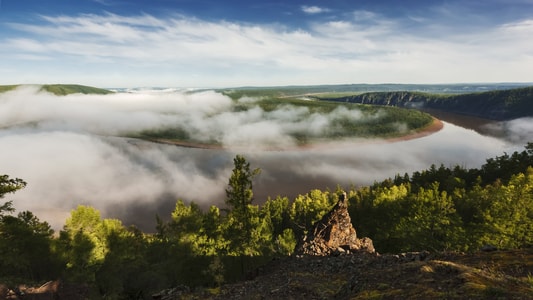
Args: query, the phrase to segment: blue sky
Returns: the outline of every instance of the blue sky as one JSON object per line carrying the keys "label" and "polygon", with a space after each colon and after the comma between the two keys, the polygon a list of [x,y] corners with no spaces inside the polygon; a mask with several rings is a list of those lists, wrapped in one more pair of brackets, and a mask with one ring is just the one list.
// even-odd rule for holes
{"label": "blue sky", "polygon": [[362,83],[453,83],[476,82],[533,82],[533,0],[422,1],[418,0],[392,1],[357,1],[353,0],[301,1],[119,0],[0,0],[0,84],[39,83],[76,83],[104,87],[213,87]]}

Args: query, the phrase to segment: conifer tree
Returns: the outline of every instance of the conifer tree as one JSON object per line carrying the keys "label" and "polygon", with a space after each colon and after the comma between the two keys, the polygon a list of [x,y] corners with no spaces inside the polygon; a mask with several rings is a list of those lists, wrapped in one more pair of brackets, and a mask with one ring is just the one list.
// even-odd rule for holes
{"label": "conifer tree", "polygon": [[244,255],[246,251],[247,245],[251,240],[252,236],[252,218],[253,210],[251,206],[253,199],[252,181],[254,177],[260,173],[260,169],[251,170],[249,162],[241,155],[237,155],[234,159],[234,168],[230,177],[226,191],[226,196],[225,204],[229,207],[228,220],[228,231],[230,243],[230,251],[238,255]]}
{"label": "conifer tree", "polygon": [[[0,199],[4,198],[4,194],[13,193],[25,187],[27,183],[21,179],[17,178],[12,180],[8,175],[0,175]],[[0,205],[0,218],[2,217],[4,212],[12,212],[15,210],[12,206],[12,202],[10,201]]]}

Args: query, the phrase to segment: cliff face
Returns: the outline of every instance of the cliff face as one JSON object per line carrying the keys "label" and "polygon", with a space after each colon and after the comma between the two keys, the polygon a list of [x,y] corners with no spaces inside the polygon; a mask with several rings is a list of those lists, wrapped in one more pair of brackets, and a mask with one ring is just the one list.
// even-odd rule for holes
{"label": "cliff face", "polygon": [[378,92],[366,93],[328,100],[343,102],[411,108],[425,108],[436,109],[455,113],[468,115],[495,120],[507,120],[529,116],[533,116],[533,87],[527,87],[508,90],[491,91],[482,93],[474,93],[454,95],[440,95],[415,92],[398,91],[394,92]]}
{"label": "cliff face", "polygon": [[312,230],[300,241],[295,250],[295,255],[302,255],[323,256],[344,254],[348,254],[354,252],[362,252],[376,253],[371,239],[367,238],[358,239],[356,233],[352,225],[350,216],[348,212],[346,195],[344,192],[340,197],[338,202],[331,211],[326,214],[319,222],[315,223]]}

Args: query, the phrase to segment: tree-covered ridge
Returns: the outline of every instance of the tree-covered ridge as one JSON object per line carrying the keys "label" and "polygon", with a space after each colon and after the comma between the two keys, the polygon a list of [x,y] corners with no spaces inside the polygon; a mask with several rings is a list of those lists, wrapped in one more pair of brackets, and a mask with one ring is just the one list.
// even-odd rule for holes
{"label": "tree-covered ridge", "polygon": [[455,94],[431,94],[427,93],[406,91],[382,92],[374,92],[333,98],[317,96],[316,97],[323,100],[390,106],[403,107],[426,108],[437,109],[457,113],[498,120],[506,120],[523,117],[533,116],[533,86],[513,89],[505,90],[497,90],[478,93]]}
{"label": "tree-covered ridge", "polygon": [[[306,108],[309,110],[309,116],[316,114],[330,114],[339,115],[326,130],[323,136],[318,137],[319,138],[333,139],[351,137],[377,138],[384,137],[394,137],[404,135],[423,128],[433,122],[432,117],[425,113],[412,109],[400,109],[393,107],[381,107],[373,105],[347,104],[339,104],[335,102],[302,100],[295,98],[266,98],[258,101],[257,105],[267,112],[273,111],[282,108],[287,105]],[[303,143],[310,141],[312,142],[316,137],[304,133],[294,132],[294,135]],[[351,115],[350,112],[356,112]],[[359,111],[361,115],[357,114]]]}
{"label": "tree-covered ridge", "polygon": [[[169,219],[157,217],[156,234],[144,233],[134,227],[126,227],[119,220],[103,218],[95,207],[79,206],[74,209],[56,238],[47,222],[42,222],[30,212],[22,212],[13,217],[11,203],[7,202],[0,207],[0,282],[39,282],[59,278],[89,285],[92,289],[94,298],[148,298],[152,292],[181,284],[214,288],[223,283],[244,278],[248,273],[274,257],[285,257],[291,255],[299,239],[334,206],[341,191],[327,191],[313,190],[292,200],[282,196],[266,199],[262,205],[254,204],[253,183],[254,176],[260,176],[258,169],[253,169],[242,155],[234,158],[234,168],[229,178],[224,207],[212,206],[204,211],[196,204],[177,201]],[[479,168],[432,166],[427,170],[397,176],[372,185],[358,188],[354,187],[347,191],[350,216],[358,235],[370,237],[379,253],[392,253],[421,250],[440,251],[476,251],[486,244],[505,249],[533,246],[533,144],[528,144],[524,151],[492,158]],[[0,180],[0,197],[25,187],[25,181],[2,176]]]}
{"label": "tree-covered ridge", "polygon": [[[40,85],[40,90],[49,92],[59,96],[81,93],[79,94],[109,94],[114,92],[104,89],[89,86],[73,84],[46,84],[44,85]],[[0,93],[16,89],[22,85],[0,85]]]}
{"label": "tree-covered ridge", "polygon": [[17,88],[20,85],[0,85],[0,93],[1,93],[5,92],[10,91]]}
{"label": "tree-covered ridge", "polygon": [[[335,140],[347,138],[387,138],[404,136],[422,130],[431,124],[434,120],[429,114],[413,109],[344,103],[325,101],[304,100],[290,97],[284,98],[268,94],[263,94],[263,90],[252,90],[253,94],[246,94],[250,91],[226,94],[233,98],[233,106],[229,109],[234,113],[249,113],[254,115],[259,114],[259,118],[249,122],[277,122],[283,129],[283,133],[294,141],[296,145],[304,145],[327,140]],[[179,141],[202,145],[206,144],[219,145],[221,141],[215,140],[208,143],[191,133],[185,128],[170,127],[144,131],[131,135],[135,137],[154,140]],[[214,119],[228,112],[220,112],[206,117]],[[242,100],[251,97],[257,97],[250,101]],[[311,122],[318,125],[310,126]],[[276,89],[272,93],[279,93]]]}
{"label": "tree-covered ridge", "polygon": [[110,94],[114,92],[104,89],[88,86],[72,84],[46,84],[48,85],[43,85],[41,89],[49,92],[59,96],[79,93],[84,94]]}
{"label": "tree-covered ridge", "polygon": [[322,95],[345,94],[357,94],[373,92],[393,92],[398,91],[421,92],[433,94],[460,94],[482,92],[494,90],[507,90],[526,86],[531,84],[523,83],[493,83],[485,84],[479,83],[459,84],[403,84],[384,83],[380,84],[344,84],[322,85],[283,86],[261,87],[240,87],[219,89],[220,92],[236,95],[261,96],[268,95],[278,97],[284,97],[320,94]]}

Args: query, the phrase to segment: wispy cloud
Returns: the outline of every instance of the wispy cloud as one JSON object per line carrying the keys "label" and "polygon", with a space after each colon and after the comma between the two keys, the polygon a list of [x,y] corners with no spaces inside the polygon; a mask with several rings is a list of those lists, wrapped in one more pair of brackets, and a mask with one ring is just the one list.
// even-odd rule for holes
{"label": "wispy cloud", "polygon": [[[70,66],[68,78],[95,78],[107,75],[107,79],[95,84],[101,86],[116,86],[106,69],[111,69],[117,78],[127,78],[129,86],[148,85],[196,85],[204,81],[219,86],[237,85],[306,84],[357,82],[409,82],[430,83],[434,82],[531,81],[530,71],[533,67],[531,35],[533,31],[533,18],[488,26],[475,26],[459,28],[461,24],[446,23],[444,17],[434,24],[430,18],[420,18],[414,14],[406,19],[390,18],[370,11],[354,11],[332,20],[312,20],[306,27],[293,28],[277,25],[261,25],[223,21],[208,21],[182,15],[174,15],[162,18],[150,15],[124,16],[114,14],[66,16],[42,16],[43,23],[38,25],[20,23],[10,24],[11,28],[23,34],[1,38],[2,48],[0,54],[13,59],[2,62],[3,68],[12,68],[20,64],[21,57],[47,58],[58,65]],[[40,73],[34,70],[45,70],[45,63],[33,66],[33,72],[27,72],[25,81]],[[309,11],[322,11],[322,8],[307,7]]]}
{"label": "wispy cloud", "polygon": [[107,6],[113,5],[114,3],[114,1],[110,0],[92,0],[93,2],[101,4]]}
{"label": "wispy cloud", "polygon": [[307,14],[318,14],[327,12],[331,11],[327,8],[326,8],[315,6],[311,6],[303,5],[305,6],[301,6],[302,11]]}

